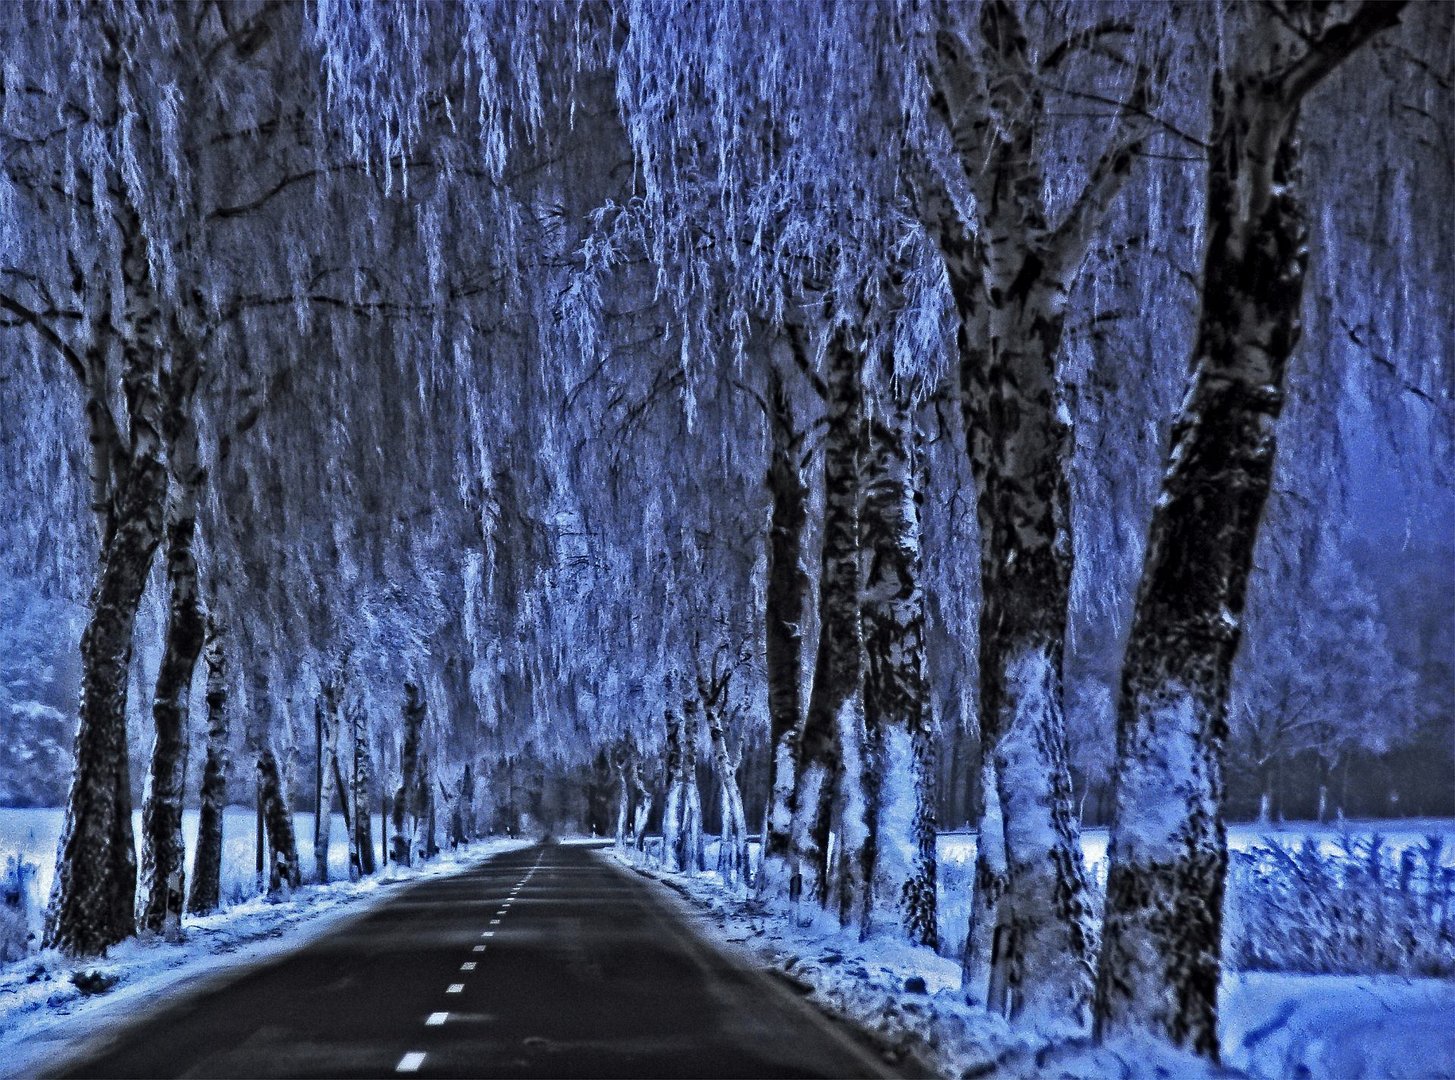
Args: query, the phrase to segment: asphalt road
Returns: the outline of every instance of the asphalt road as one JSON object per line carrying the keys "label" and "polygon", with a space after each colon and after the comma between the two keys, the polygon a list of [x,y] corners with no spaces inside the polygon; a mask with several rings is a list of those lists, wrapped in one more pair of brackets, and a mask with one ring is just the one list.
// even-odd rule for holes
{"label": "asphalt road", "polygon": [[896,1075],[859,1042],[782,986],[703,941],[643,880],[581,846],[539,846],[495,857],[459,875],[402,886],[397,896],[295,952],[141,1016],[59,1075],[75,1077],[351,1077],[360,1076],[587,1077],[864,1077]]}

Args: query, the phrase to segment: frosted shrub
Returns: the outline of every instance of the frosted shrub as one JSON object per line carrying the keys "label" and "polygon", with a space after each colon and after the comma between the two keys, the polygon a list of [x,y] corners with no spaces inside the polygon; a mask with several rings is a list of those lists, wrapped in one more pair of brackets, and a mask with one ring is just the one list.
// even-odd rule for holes
{"label": "frosted shrub", "polygon": [[1352,974],[1384,973],[1444,977],[1455,975],[1455,871],[1442,866],[1443,840],[1434,836],[1421,848],[1394,852],[1377,836],[1363,842],[1344,838],[1330,849],[1310,838],[1294,849],[1275,846],[1231,854],[1224,956],[1231,967],[1247,970]]}
{"label": "frosted shrub", "polygon": [[24,919],[16,910],[6,907],[0,907],[0,964],[13,962],[24,958],[28,950],[28,928]]}
{"label": "frosted shrub", "polygon": [[38,940],[42,910],[38,894],[38,866],[18,854],[6,859],[4,875],[0,880],[0,963],[10,962],[24,958],[34,942]]}

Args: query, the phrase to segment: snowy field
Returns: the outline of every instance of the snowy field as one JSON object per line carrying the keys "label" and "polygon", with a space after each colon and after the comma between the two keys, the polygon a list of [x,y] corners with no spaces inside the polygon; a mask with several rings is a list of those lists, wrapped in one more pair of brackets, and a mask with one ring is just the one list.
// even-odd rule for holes
{"label": "snowy field", "polygon": [[[0,866],[17,853],[38,866],[38,891],[42,899],[48,897],[54,870],[55,856],[63,824],[64,810],[59,808],[0,808]],[[220,893],[224,903],[235,902],[254,893],[256,825],[254,809],[231,806],[225,810],[223,832],[224,847]],[[330,837],[329,862],[330,879],[347,878],[348,869],[347,839],[342,815],[333,814]],[[311,813],[295,813],[294,818],[300,861],[306,879],[312,874],[314,821]],[[198,811],[186,810],[182,821],[188,857],[187,870],[189,877],[198,824]],[[133,830],[140,852],[141,810],[133,812]],[[377,816],[374,822],[374,837],[378,837]]]}
{"label": "snowy field", "polygon": [[[1305,822],[1288,822],[1276,825],[1241,823],[1227,826],[1229,850],[1246,852],[1275,845],[1290,849],[1301,845],[1306,838],[1313,837],[1330,855],[1342,851],[1345,840],[1366,841],[1376,836],[1381,837],[1387,848],[1394,851],[1423,847],[1431,836],[1445,837],[1446,842],[1441,862],[1448,866],[1455,866],[1455,818],[1431,818],[1367,821],[1345,821],[1342,825]],[[973,833],[942,833],[938,841],[938,856],[941,862],[974,863],[977,839]],[[1109,836],[1107,828],[1090,828],[1081,833],[1084,858],[1089,868],[1095,868],[1106,859]]]}

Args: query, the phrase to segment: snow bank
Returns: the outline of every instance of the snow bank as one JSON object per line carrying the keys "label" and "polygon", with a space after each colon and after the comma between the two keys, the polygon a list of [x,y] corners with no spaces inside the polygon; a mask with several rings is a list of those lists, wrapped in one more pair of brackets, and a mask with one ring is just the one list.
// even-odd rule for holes
{"label": "snow bank", "polygon": [[959,964],[929,950],[886,935],[859,942],[856,933],[844,933],[818,919],[801,927],[788,914],[740,897],[713,872],[691,877],[664,873],[626,861],[633,870],[672,889],[688,902],[684,907],[704,933],[790,984],[824,1010],[869,1034],[890,1062],[916,1062],[942,1076],[990,1077],[1005,1080],[1050,1076],[1095,1078],[1113,1076],[1139,1080],[1209,1077],[1213,1075],[1199,1059],[1153,1046],[1122,1044],[1096,1048],[1085,1042],[1054,1044],[1032,1032],[1011,1027],[1004,1019],[967,1004],[959,988]]}
{"label": "snow bank", "polygon": [[101,960],[76,960],[48,950],[0,969],[0,1077],[25,1076],[39,1072],[78,1043],[128,1019],[135,1006],[163,994],[175,994],[188,984],[297,948],[346,919],[387,898],[393,883],[455,872],[465,865],[505,851],[530,845],[527,839],[491,839],[470,844],[415,868],[390,870],[355,883],[344,880],[325,885],[306,885],[276,904],[258,896],[205,917],[184,917],[185,941],[172,945],[158,938],[134,939],[115,947]]}
{"label": "snow bank", "polygon": [[[626,865],[672,889],[685,901],[703,932],[793,985],[821,1008],[871,1034],[892,1062],[912,1059],[943,1076],[1008,1078],[1054,1077],[1180,1080],[1229,1075],[1161,1045],[1128,1038],[1097,1047],[1084,1040],[1054,1042],[967,1004],[960,990],[957,962],[891,937],[862,942],[819,919],[803,927],[783,911],[740,896],[712,873],[686,877],[639,865],[630,851]],[[1455,981],[1387,976],[1315,976],[1253,973],[1228,975],[1220,992],[1224,1064],[1259,1080],[1292,1077],[1370,1078],[1455,1077]]]}
{"label": "snow bank", "polygon": [[1391,976],[1355,977],[1251,973],[1229,977],[1223,984],[1220,1005],[1222,1046],[1226,1063],[1255,1077],[1327,1077],[1354,1080],[1377,1078],[1455,1077],[1455,981],[1427,979],[1411,980]]}

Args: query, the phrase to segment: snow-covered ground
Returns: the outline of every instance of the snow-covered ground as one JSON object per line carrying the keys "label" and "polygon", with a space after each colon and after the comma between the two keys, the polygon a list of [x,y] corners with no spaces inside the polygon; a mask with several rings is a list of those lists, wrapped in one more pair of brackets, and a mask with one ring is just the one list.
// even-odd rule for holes
{"label": "snow-covered ground", "polygon": [[[278,903],[256,896],[203,918],[184,918],[185,939],[181,944],[135,939],[113,948],[102,961],[76,961],[47,950],[0,969],[0,1077],[35,1075],[82,1040],[95,1037],[112,1025],[125,1022],[135,1007],[163,993],[171,995],[228,971],[296,948],[390,894],[389,886],[400,881],[455,872],[464,864],[530,843],[526,840],[494,839],[474,843],[406,871],[393,869],[352,884],[345,879],[326,885],[306,885]],[[106,984],[107,992],[87,994],[81,986]]]}
{"label": "snow-covered ground", "polygon": [[845,1019],[871,1034],[891,1060],[914,1059],[943,1077],[981,1076],[1004,1080],[1039,1077],[1152,1078],[1190,1080],[1214,1075],[1199,1059],[1153,1046],[1052,1047],[1044,1037],[1010,1026],[1004,1019],[967,1004],[959,988],[959,963],[890,936],[861,942],[820,917],[803,926],[786,914],[745,899],[724,887],[715,873],[688,877],[638,865],[634,852],[627,865],[678,892],[703,931],[789,983],[827,1012]]}
{"label": "snow-covered ground", "polygon": [[[916,1056],[945,1076],[1192,1077],[1208,1073],[1199,1061],[1135,1042],[1096,1048],[1077,1043],[1054,1045],[965,1003],[960,992],[958,962],[896,940],[859,941],[822,921],[806,926],[725,889],[717,875],[664,875],[649,866],[639,868],[689,899],[709,932],[801,988],[823,1007],[876,1034],[885,1045]],[[1387,976],[1302,975],[1253,972],[1228,974],[1221,995],[1224,1064],[1258,1078],[1325,1077],[1352,1080],[1359,1078],[1455,1077],[1455,981]],[[1294,850],[1310,835],[1333,855],[1379,834],[1393,850],[1424,848],[1430,835],[1447,837],[1442,863],[1455,845],[1455,821],[1348,823],[1343,830],[1294,825],[1277,830],[1238,825],[1229,830],[1233,850],[1250,851],[1276,844]],[[941,925],[964,940],[975,837],[950,834],[941,839]],[[1091,830],[1086,860],[1094,868],[1105,860],[1105,831]],[[713,844],[708,844],[708,865],[714,865]]]}
{"label": "snow-covered ground", "polygon": [[1226,1063],[1255,1077],[1393,1078],[1455,1077],[1455,981],[1384,976],[1345,976],[1245,973],[1230,976],[1224,981],[1220,1006],[1222,1044]]}

